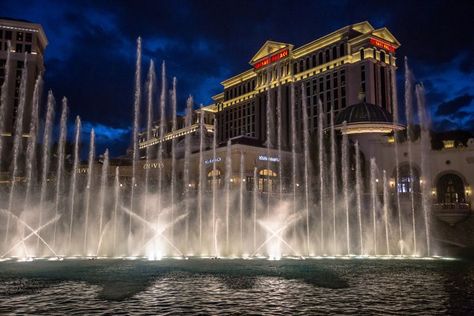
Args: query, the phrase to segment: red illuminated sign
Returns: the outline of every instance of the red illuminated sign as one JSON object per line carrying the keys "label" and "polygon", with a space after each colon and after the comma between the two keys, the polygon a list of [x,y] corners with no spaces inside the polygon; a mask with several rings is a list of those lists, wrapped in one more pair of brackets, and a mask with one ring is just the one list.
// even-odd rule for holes
{"label": "red illuminated sign", "polygon": [[254,69],[258,69],[273,63],[289,55],[289,50],[287,49],[284,50],[269,56],[259,61],[254,64]]}
{"label": "red illuminated sign", "polygon": [[381,48],[393,53],[394,51],[395,53],[395,47],[389,44],[379,40],[378,39],[370,38],[370,43],[374,46]]}

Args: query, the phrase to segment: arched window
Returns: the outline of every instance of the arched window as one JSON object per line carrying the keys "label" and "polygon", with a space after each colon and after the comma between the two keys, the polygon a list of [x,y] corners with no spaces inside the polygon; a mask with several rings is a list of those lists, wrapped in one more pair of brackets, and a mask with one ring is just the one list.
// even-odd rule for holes
{"label": "arched window", "polygon": [[277,173],[269,169],[263,169],[258,172],[258,190],[261,192],[273,192],[276,190],[277,182]]}
{"label": "arched window", "polygon": [[416,168],[411,167],[411,166],[407,164],[399,167],[399,177],[397,185],[397,192],[401,193],[420,192],[420,179],[419,174]]}
{"label": "arched window", "polygon": [[208,188],[212,188],[215,183],[217,187],[220,187],[222,179],[222,175],[220,170],[218,169],[213,169],[209,171],[207,175],[207,180]]}
{"label": "arched window", "polygon": [[438,203],[465,203],[465,190],[463,181],[458,175],[452,174],[446,174],[441,176],[437,182],[436,188],[437,190],[437,197]]}
{"label": "arched window", "polygon": [[334,46],[332,49],[332,59],[336,59],[340,56],[337,55],[337,46]]}
{"label": "arched window", "polygon": [[319,52],[318,57],[318,61],[319,63],[317,64],[322,65],[323,63],[323,53],[321,52]]}
{"label": "arched window", "polygon": [[330,61],[330,52],[328,48],[325,52],[325,61],[326,63]]}

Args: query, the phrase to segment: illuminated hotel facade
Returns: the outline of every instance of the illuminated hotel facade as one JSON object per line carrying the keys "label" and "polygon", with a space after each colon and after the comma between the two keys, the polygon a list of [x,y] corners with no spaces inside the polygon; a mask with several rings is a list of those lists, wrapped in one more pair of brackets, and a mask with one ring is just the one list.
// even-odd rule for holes
{"label": "illuminated hotel facade", "polygon": [[[331,110],[334,112],[334,124],[340,131],[343,125],[352,145],[357,140],[360,145],[364,166],[372,156],[376,159],[379,168],[387,170],[391,190],[401,192],[402,203],[408,203],[411,190],[419,192],[421,180],[418,154],[414,154],[413,161],[409,161],[407,143],[399,143],[399,179],[397,184],[394,154],[393,131],[404,129],[396,120],[397,89],[396,84],[397,58],[395,53],[400,44],[387,28],[374,29],[367,21],[347,26],[298,48],[286,43],[267,41],[250,61],[251,68],[222,82],[223,91],[213,97],[213,103],[194,112],[191,124],[185,127],[183,118],[175,132],[168,128],[162,141],[158,136],[159,126],[154,126],[149,140],[143,132],[139,138],[143,157],[146,148],[155,147],[161,142],[166,142],[165,151],[169,148],[169,140],[176,139],[177,153],[178,179],[182,177],[184,164],[184,136],[191,133],[190,176],[188,187],[196,189],[199,184],[199,165],[204,165],[204,183],[209,190],[214,180],[223,189],[226,170],[225,160],[229,153],[226,144],[230,143],[231,162],[231,187],[243,184],[247,191],[253,191],[255,182],[259,192],[290,192],[293,183],[290,178],[292,155],[292,89],[294,89],[295,109],[296,154],[301,158],[303,125],[301,108],[303,91],[307,99],[308,127],[313,148],[318,125],[318,101],[322,105],[324,128],[330,125]],[[471,220],[464,221],[469,216],[472,203],[471,186],[474,182],[474,139],[466,139],[461,143],[448,137],[439,148],[433,148],[430,152],[430,169],[431,179],[423,179],[425,184],[430,186],[434,212],[444,222],[469,227]],[[202,162],[199,153],[199,125],[202,111],[204,119],[205,140]],[[140,171],[151,170],[150,179],[160,166],[152,161],[147,164],[142,159]],[[171,161],[169,153],[164,155],[162,168],[167,173],[171,172]],[[412,144],[414,152],[419,153],[420,139]],[[214,132],[217,140],[215,156],[212,147]]]}
{"label": "illuminated hotel facade", "polygon": [[[359,93],[363,92],[367,103],[378,105],[389,113],[393,112],[395,82],[396,78],[396,61],[395,50],[401,45],[386,28],[374,29],[367,21],[342,28],[296,49],[292,44],[267,41],[249,62],[252,68],[222,82],[224,91],[213,97],[217,109],[216,116],[218,124],[217,132],[220,142],[225,142],[230,138],[241,136],[252,138],[262,145],[267,141],[267,125],[273,130],[269,133],[273,146],[277,141],[276,124],[281,123],[281,146],[289,150],[291,129],[291,84],[295,86],[296,114],[296,125],[299,133],[302,128],[301,100],[302,96],[301,86],[304,86],[307,103],[310,134],[317,130],[318,104],[319,99],[322,104],[326,122],[330,121],[330,112],[334,111],[335,117],[348,106],[359,103]],[[270,108],[267,112],[267,98],[270,98]],[[266,118],[268,112],[272,117]]]}
{"label": "illuminated hotel facade", "polygon": [[[199,160],[199,122],[202,111],[206,134],[204,161],[208,177],[212,177],[212,164],[206,164],[213,156],[211,145],[214,132],[217,139],[216,159],[218,178],[224,177],[225,170],[226,144],[230,139],[232,162],[232,176],[237,184],[241,177],[239,173],[241,153],[243,157],[244,173],[247,188],[251,191],[255,168],[257,168],[259,191],[276,192],[280,186],[287,192],[291,186],[290,171],[292,136],[292,88],[295,100],[295,130],[298,156],[302,148],[303,118],[301,106],[302,102],[302,86],[307,99],[308,126],[310,134],[314,134],[317,128],[319,99],[324,113],[325,127],[330,123],[330,112],[334,112],[335,118],[349,106],[361,103],[360,94],[366,95],[363,103],[377,108],[388,123],[392,121],[396,72],[396,61],[395,50],[401,45],[386,28],[374,29],[367,21],[345,27],[300,47],[296,48],[291,44],[271,41],[267,41],[250,60],[251,68],[222,82],[223,92],[213,97],[213,103],[194,112],[191,125],[185,126],[183,118],[179,118],[180,126],[172,132],[168,123],[163,141],[159,136],[159,124],[153,127],[151,133],[140,133],[141,158],[145,156],[146,149],[156,152],[159,142],[165,142],[165,151],[170,149],[169,140],[176,139],[178,151],[177,160],[183,157],[184,136],[191,133],[191,158],[192,178],[197,179]],[[198,182],[191,180],[190,186],[196,187]],[[216,120],[216,131],[214,131],[214,120]]]}

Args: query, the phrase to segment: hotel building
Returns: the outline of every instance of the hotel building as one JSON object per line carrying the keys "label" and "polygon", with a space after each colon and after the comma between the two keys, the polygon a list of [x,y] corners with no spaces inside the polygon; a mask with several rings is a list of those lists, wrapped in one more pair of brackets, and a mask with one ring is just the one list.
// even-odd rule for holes
{"label": "hotel building", "polygon": [[[28,72],[26,94],[25,112],[23,126],[25,131],[29,130],[29,125],[31,113],[31,103],[35,82],[38,75],[44,72],[44,51],[48,43],[48,41],[41,25],[24,20],[17,20],[4,18],[0,18],[0,86],[6,79],[10,83],[6,92],[6,104],[4,120],[4,130],[0,131],[2,137],[10,138],[13,133],[19,101],[19,94],[22,71],[25,63],[25,57],[27,62]],[[10,68],[8,79],[6,76],[5,68],[7,60],[8,49],[10,49]]]}
{"label": "hotel building", "polygon": [[[287,43],[267,41],[249,61],[250,69],[223,81],[223,91],[213,97],[213,103],[198,110],[193,116],[191,124],[166,133],[164,140],[160,140],[157,132],[160,128],[156,125],[149,140],[143,132],[140,138],[141,150],[177,137],[177,143],[183,145],[185,134],[192,134],[190,163],[191,173],[189,187],[197,188],[199,164],[204,163],[207,188],[215,181],[222,187],[226,169],[227,143],[231,143],[232,168],[231,181],[233,186],[238,186],[242,180],[248,190],[253,190],[253,183],[257,183],[259,192],[288,192],[292,184],[288,175],[291,169],[292,131],[292,89],[294,89],[297,142],[297,154],[300,158],[303,128],[302,101],[303,93],[306,99],[310,139],[315,139],[318,125],[318,102],[321,102],[325,128],[330,125],[331,111],[334,111],[334,124],[340,132],[348,134],[352,145],[357,140],[360,144],[363,165],[368,166],[370,158],[374,157],[380,167],[387,171],[392,192],[399,191],[403,203],[408,203],[412,190],[418,196],[421,183],[430,187],[434,213],[440,221],[435,223],[440,231],[451,240],[457,240],[453,231],[442,225],[456,225],[467,231],[474,221],[470,216],[472,201],[471,187],[474,182],[474,139],[467,139],[455,145],[454,138],[445,137],[441,146],[430,150],[430,178],[422,179],[419,165],[420,140],[412,143],[414,155],[409,162],[407,142],[399,144],[399,177],[397,182],[394,154],[393,131],[404,129],[394,118],[397,92],[396,81],[397,62],[396,51],[400,44],[387,28],[374,29],[367,21],[347,26],[300,47]],[[203,162],[199,161],[199,111],[205,111],[206,143],[204,147]],[[217,171],[213,172],[214,157],[211,146],[214,132],[218,142],[215,159]],[[164,170],[170,170],[169,156],[165,155]],[[178,165],[183,166],[182,155],[177,155]],[[142,160],[143,170],[154,168],[147,165]],[[240,175],[240,158],[245,171]],[[258,179],[254,182],[255,167]],[[368,177],[368,168],[364,172],[364,177]],[[215,119],[217,128],[215,132],[213,126]]]}

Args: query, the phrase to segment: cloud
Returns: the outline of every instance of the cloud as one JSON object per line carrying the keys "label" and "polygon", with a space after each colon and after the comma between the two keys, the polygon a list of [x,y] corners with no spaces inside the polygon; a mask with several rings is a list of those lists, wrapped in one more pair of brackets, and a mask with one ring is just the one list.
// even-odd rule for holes
{"label": "cloud", "polygon": [[446,116],[455,114],[458,111],[470,105],[474,97],[471,95],[464,94],[466,95],[459,96],[455,98],[440,104],[436,112],[437,115],[442,115]]}

